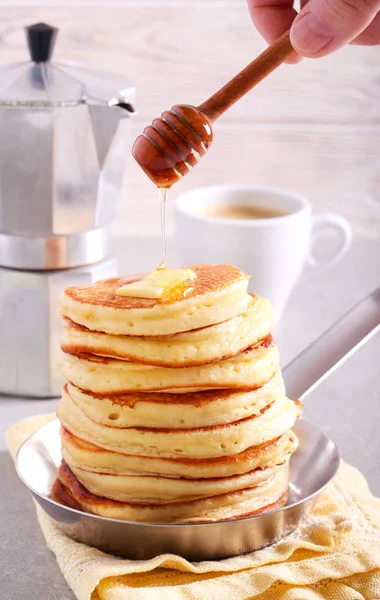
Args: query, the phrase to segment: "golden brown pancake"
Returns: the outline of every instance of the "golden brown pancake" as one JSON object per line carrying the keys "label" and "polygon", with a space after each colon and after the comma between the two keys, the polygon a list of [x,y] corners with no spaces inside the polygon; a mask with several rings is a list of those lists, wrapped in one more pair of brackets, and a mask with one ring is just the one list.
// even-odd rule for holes
{"label": "golden brown pancake", "polygon": [[281,463],[285,455],[293,453],[298,446],[298,440],[293,432],[288,432],[270,441],[260,445],[250,447],[238,454],[208,459],[198,459],[184,458],[179,456],[175,458],[155,457],[125,454],[102,448],[77,437],[62,426],[61,430],[62,448],[62,455],[68,465],[81,468],[92,472],[116,474],[132,474],[159,475],[174,477],[184,477],[188,479],[223,477],[246,473],[257,468],[270,467]]}
{"label": "golden brown pancake", "polygon": [[167,302],[159,300],[121,296],[116,293],[121,286],[131,281],[131,278],[115,278],[99,282],[91,286],[67,288],[61,297],[61,309],[62,315],[91,330],[119,335],[150,336],[165,335],[197,329],[225,321],[245,312],[252,303],[252,298],[247,292],[248,277],[240,270],[230,265],[198,265],[190,268],[196,273],[197,277],[192,283],[192,287],[186,297]]}
{"label": "golden brown pancake", "polygon": [[233,456],[245,450],[251,446],[262,444],[276,438],[285,433],[293,426],[300,413],[298,406],[286,398],[273,402],[261,410],[258,414],[236,422],[220,425],[190,429],[180,429],[137,427],[117,428],[101,425],[91,420],[73,401],[69,394],[63,392],[62,399],[57,409],[57,415],[62,425],[77,437],[84,440],[109,450],[127,454],[173,458],[177,457],[200,458],[215,458],[221,456]]}
{"label": "golden brown pancake", "polygon": [[91,419],[97,423],[114,427],[144,427],[180,429],[202,427],[227,423],[249,417],[256,414],[267,405],[274,401],[283,399],[285,395],[285,388],[280,370],[277,370],[271,379],[262,386],[252,390],[223,389],[189,393],[184,394],[161,392],[152,393],[144,392],[134,392],[126,394],[108,396],[91,392],[85,391],[72,384],[68,384],[65,389],[72,399]]}
{"label": "golden brown pancake", "polygon": [[274,510],[286,504],[288,491],[287,486],[287,475],[283,472],[259,486],[228,494],[184,502],[154,505],[136,504],[117,501],[95,495],[87,490],[78,480],[69,468],[63,461],[58,473],[58,478],[63,487],[54,485],[54,499],[63,503],[75,501],[76,505],[80,505],[82,510],[99,515],[123,520],[167,523],[172,522],[197,522],[204,521],[208,522],[233,519]]}
{"label": "golden brown pancake", "polygon": [[65,354],[64,373],[68,381],[82,389],[101,394],[120,394],[125,392],[142,391],[189,391],[224,388],[249,389],[263,385],[271,379],[278,368],[279,360],[279,354],[272,337],[269,336],[258,344],[231,358],[225,360],[196,367],[179,368],[160,367],[92,355],[73,356],[69,354]]}
{"label": "golden brown pancake", "polygon": [[83,511],[81,504],[75,500],[68,487],[62,484],[58,477],[54,482],[51,493],[51,498],[55,501],[61,504],[73,509]]}
{"label": "golden brown pancake", "polygon": [[[127,311],[133,309],[139,309],[150,308],[163,303],[156,299],[138,298],[118,295],[115,293],[117,289],[126,284],[134,281],[138,281],[141,277],[127,276],[128,277],[113,278],[97,282],[90,286],[72,287],[65,289],[65,296],[79,303],[94,306],[104,306]],[[206,264],[188,267],[196,273],[197,277],[192,283],[192,290],[187,294],[186,299],[197,296],[201,296],[207,293],[212,292],[218,293],[232,284],[237,282],[246,281],[246,277],[245,273],[236,267],[229,265],[213,265]]]}
{"label": "golden brown pancake", "polygon": [[290,454],[283,457],[282,463],[272,467],[258,468],[243,474],[222,477],[193,479],[167,477],[138,474],[114,474],[96,473],[69,465],[70,468],[79,481],[91,492],[99,496],[123,502],[132,502],[136,504],[147,504],[152,505],[185,502],[232,493],[249,488],[257,488],[267,481],[278,475],[280,471],[284,471],[288,474]]}
{"label": "golden brown pancake", "polygon": [[144,364],[173,367],[184,367],[195,366],[222,360],[233,356],[256,344],[269,335],[273,326],[273,313],[268,300],[253,296],[251,306],[243,313],[221,323],[186,332],[163,336],[148,336],[112,335],[101,332],[93,331],[66,318],[63,319],[63,332],[61,340],[61,347],[64,352],[77,355],[84,354],[92,354],[128,360]]}

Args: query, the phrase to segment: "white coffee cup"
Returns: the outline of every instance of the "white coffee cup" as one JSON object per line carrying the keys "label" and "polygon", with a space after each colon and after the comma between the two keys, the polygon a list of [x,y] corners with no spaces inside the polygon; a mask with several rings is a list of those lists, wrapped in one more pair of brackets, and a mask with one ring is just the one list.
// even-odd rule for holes
{"label": "white coffee cup", "polygon": [[[236,265],[251,276],[249,290],[269,299],[273,306],[277,323],[280,318],[291,291],[300,275],[305,263],[313,265],[323,265],[335,263],[344,255],[350,246],[352,239],[351,228],[347,220],[336,214],[311,215],[311,204],[307,199],[295,192],[271,188],[246,185],[221,185],[195,189],[181,195],[176,202],[176,241],[182,266],[203,263],[227,263]],[[203,213],[220,204],[229,205],[241,205],[268,208],[283,215],[267,218],[238,219],[222,218]],[[321,232],[326,229],[333,230],[338,239],[339,247],[333,256],[323,259],[316,258],[313,254],[314,242]]]}

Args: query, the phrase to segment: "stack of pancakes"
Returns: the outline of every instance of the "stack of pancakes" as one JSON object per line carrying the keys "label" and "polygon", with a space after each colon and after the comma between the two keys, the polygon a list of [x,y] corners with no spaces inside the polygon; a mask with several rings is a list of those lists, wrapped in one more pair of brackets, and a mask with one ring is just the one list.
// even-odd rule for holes
{"label": "stack of pancakes", "polygon": [[229,265],[199,265],[191,268],[197,274],[186,293],[163,300],[119,296],[116,292],[128,279],[110,279],[88,287],[74,287],[66,290],[61,301],[64,324],[62,348],[65,353],[65,373],[67,381],[57,413],[61,423],[63,461],[53,491],[54,499],[73,507],[103,516],[136,521],[167,522],[210,521],[241,517],[284,506],[287,500],[289,459],[298,444],[291,428],[300,412],[299,405],[286,398],[277,349],[270,333],[273,325],[272,311],[268,301],[247,293],[247,278],[241,270]]}

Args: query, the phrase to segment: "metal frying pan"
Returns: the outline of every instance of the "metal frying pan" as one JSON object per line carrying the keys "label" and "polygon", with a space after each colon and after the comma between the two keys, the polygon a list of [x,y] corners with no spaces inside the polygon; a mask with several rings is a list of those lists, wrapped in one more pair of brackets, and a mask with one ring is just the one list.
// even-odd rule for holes
{"label": "metal frying pan", "polygon": [[[266,514],[226,521],[190,524],[166,524],[130,522],[96,516],[70,509],[48,498],[61,457],[58,419],[47,424],[26,440],[19,450],[16,460],[18,474],[42,508],[56,523],[60,529],[76,540],[110,553],[133,559],[148,559],[163,553],[174,553],[192,561],[221,559],[253,551],[270,544],[293,531],[310,510],[320,493],[336,474],[339,464],[339,454],[335,444],[312,424],[300,419],[293,429],[300,440],[299,448],[291,459],[290,474],[290,497],[286,507]],[[380,330],[380,288],[358,304],[286,367],[283,371],[289,397],[304,398],[373,335]]]}

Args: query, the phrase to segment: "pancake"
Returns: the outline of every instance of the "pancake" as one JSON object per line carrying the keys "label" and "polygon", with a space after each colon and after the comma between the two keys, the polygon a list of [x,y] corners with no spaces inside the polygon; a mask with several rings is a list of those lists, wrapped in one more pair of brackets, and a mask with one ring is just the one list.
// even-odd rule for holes
{"label": "pancake", "polygon": [[105,517],[138,522],[158,522],[163,523],[211,521],[233,519],[279,508],[287,503],[288,477],[286,470],[277,472],[264,482],[255,487],[226,494],[185,502],[151,505],[120,502],[95,495],[87,490],[78,480],[67,465],[63,462],[57,474],[61,485],[54,484],[53,498],[58,501],[73,501],[85,511]]}
{"label": "pancake", "polygon": [[67,379],[57,411],[61,426],[62,462],[52,493],[53,498],[71,507],[106,517],[143,522],[174,523],[225,520],[256,514],[284,506],[288,495],[290,457],[299,444],[291,429],[301,412],[301,404],[287,399],[279,363],[279,354],[271,333],[273,315],[269,302],[247,292],[248,277],[240,270],[230,265],[198,265],[191,268],[193,272],[157,272],[118,293],[121,287],[144,276],[110,279],[91,286],[68,288],[60,300],[64,329],[61,347],[65,354],[64,373]]}
{"label": "pancake", "polygon": [[252,298],[247,292],[248,277],[239,269],[230,265],[199,265],[190,267],[197,275],[186,298],[166,303],[156,299],[135,298],[117,295],[115,291],[122,286],[139,278],[115,278],[102,281],[90,286],[72,287],[65,290],[61,297],[61,309],[62,315],[91,330],[119,335],[148,336],[167,335],[197,329],[225,321],[245,312],[252,305]]}
{"label": "pancake", "polygon": [[261,409],[271,402],[282,399],[285,395],[285,387],[279,368],[272,378],[264,385],[254,390],[242,390],[226,389],[180,394],[162,392],[152,393],[137,392],[111,397],[84,391],[72,384],[68,384],[66,390],[77,405],[85,412],[88,417],[97,423],[118,428],[135,427],[170,428],[175,429],[192,428],[223,424],[239,420],[259,413]]}
{"label": "pancake", "polygon": [[278,351],[272,337],[268,336],[257,345],[248,349],[232,358],[196,367],[189,367],[181,369],[175,368],[150,366],[143,364],[92,355],[85,355],[77,356],[66,354],[64,364],[64,374],[68,381],[84,390],[102,394],[117,394],[134,391],[146,391],[173,390],[192,391],[192,389],[207,389],[230,388],[251,389],[262,385],[269,381],[278,368],[279,360]]}
{"label": "pancake", "polygon": [[193,429],[156,429],[144,427],[136,428],[118,428],[100,425],[91,420],[75,403],[67,392],[63,390],[62,398],[57,409],[57,414],[62,425],[77,437],[101,447],[121,453],[163,457],[212,458],[222,456],[231,456],[239,453],[251,446],[262,444],[278,437],[290,429],[294,424],[300,412],[298,405],[286,398],[273,402],[261,410],[259,414],[233,423]]}
{"label": "pancake", "polygon": [[76,510],[83,511],[81,504],[75,500],[68,487],[64,486],[58,478],[54,482],[52,487],[51,494],[51,499],[59,503],[68,507]]}
{"label": "pancake", "polygon": [[244,474],[225,477],[194,479],[172,478],[157,476],[107,474],[94,473],[69,465],[71,470],[86,489],[96,495],[123,502],[132,502],[136,504],[163,504],[177,502],[182,502],[230,493],[244,489],[256,487],[275,476],[280,471],[285,471],[288,477],[289,462],[290,456],[284,456],[282,464],[272,467],[263,469],[259,468]]}
{"label": "pancake", "polygon": [[150,337],[123,335],[111,335],[96,331],[92,331],[65,318],[61,346],[64,352],[78,355],[84,353],[117,358],[150,365],[174,367],[189,367],[222,360],[233,356],[256,344],[260,340],[268,336],[273,326],[273,313],[268,300],[253,296],[252,305],[243,313],[221,323],[187,332],[164,336]]}
{"label": "pancake", "polygon": [[62,427],[61,429],[62,455],[67,465],[98,473],[121,474],[158,475],[169,477],[183,477],[190,479],[225,477],[246,473],[257,468],[272,467],[282,463],[283,457],[294,452],[298,445],[298,440],[293,432],[288,432],[266,443],[256,446],[252,446],[240,453],[235,455],[210,459],[190,459],[179,457],[173,458],[153,457],[124,454],[102,448],[80,439]]}

